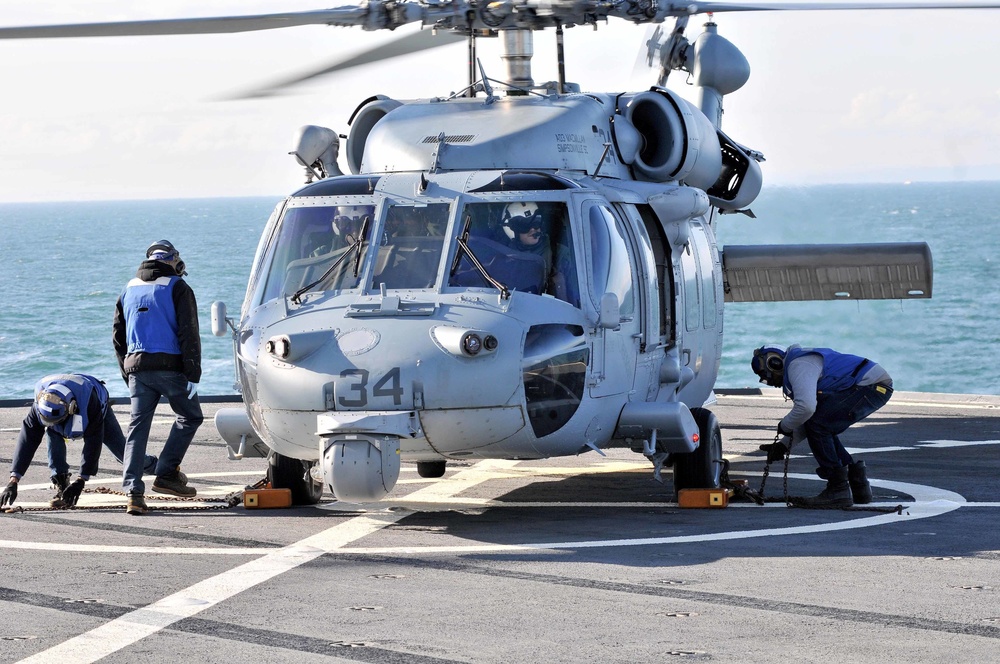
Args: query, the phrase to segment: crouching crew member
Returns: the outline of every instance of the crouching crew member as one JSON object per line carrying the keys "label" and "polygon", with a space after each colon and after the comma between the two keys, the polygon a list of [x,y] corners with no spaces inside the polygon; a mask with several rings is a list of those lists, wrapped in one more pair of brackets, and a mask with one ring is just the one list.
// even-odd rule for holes
{"label": "crouching crew member", "polygon": [[[50,502],[50,506],[60,508],[76,504],[87,480],[97,473],[102,444],[108,448],[120,464],[123,460],[125,441],[121,428],[111,408],[108,392],[103,383],[92,376],[81,374],[62,374],[43,377],[35,386],[35,399],[22,424],[15,448],[9,484],[0,496],[0,507],[14,502],[17,496],[17,485],[27,470],[45,434],[48,440],[48,459],[52,482],[58,491]],[[66,439],[74,440],[84,438],[79,476],[71,485],[67,454]],[[152,472],[157,462],[156,457],[145,456],[145,472]]]}
{"label": "crouching crew member", "polygon": [[805,504],[816,507],[843,507],[871,502],[872,496],[864,461],[855,461],[842,444],[838,435],[885,405],[893,393],[891,378],[883,367],[871,360],[825,348],[804,348],[794,344],[786,350],[779,346],[766,345],[754,350],[751,366],[762,382],[774,387],[781,387],[786,397],[794,401],[793,408],[778,423],[779,442],[759,447],[768,453],[768,462],[783,459],[792,445],[805,438],[818,464],[817,473],[828,485],[818,496],[805,499]]}

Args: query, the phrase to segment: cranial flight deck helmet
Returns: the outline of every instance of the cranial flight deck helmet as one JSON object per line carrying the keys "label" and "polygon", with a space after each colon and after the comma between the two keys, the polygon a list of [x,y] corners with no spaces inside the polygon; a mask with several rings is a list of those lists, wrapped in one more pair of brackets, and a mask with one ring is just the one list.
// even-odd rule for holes
{"label": "cranial flight deck helmet", "polygon": [[771,344],[767,344],[754,350],[751,365],[752,369],[758,376],[761,382],[773,387],[783,387],[784,360],[786,352],[784,347]]}
{"label": "cranial flight deck helmet", "polygon": [[185,264],[180,258],[179,251],[167,240],[160,240],[151,244],[146,251],[146,259],[168,262],[176,260],[175,268],[178,275],[186,275]]}
{"label": "cranial flight deck helmet", "polygon": [[365,217],[369,217],[369,223],[374,220],[374,206],[366,205],[358,206],[352,205],[350,206],[340,206],[336,208],[332,224],[332,228],[336,236],[344,237],[351,236],[352,238],[360,231]]}
{"label": "cranial flight deck helmet", "polygon": [[50,387],[37,395],[35,402],[35,408],[42,423],[46,426],[52,426],[64,421],[76,412],[77,404],[70,394],[60,394],[57,390]]}

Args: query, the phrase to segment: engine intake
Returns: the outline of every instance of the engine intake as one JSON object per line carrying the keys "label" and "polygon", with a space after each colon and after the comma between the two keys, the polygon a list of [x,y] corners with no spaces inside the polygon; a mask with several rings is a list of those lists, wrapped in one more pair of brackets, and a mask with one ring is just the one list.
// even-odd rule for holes
{"label": "engine intake", "polygon": [[623,115],[642,137],[642,145],[632,165],[635,172],[651,182],[677,181],[706,190],[718,181],[722,165],[722,154],[716,129],[699,109],[669,90],[658,88],[621,99],[625,103]]}
{"label": "engine intake", "polygon": [[362,102],[352,115],[349,121],[351,126],[346,147],[348,165],[352,173],[357,174],[361,173],[364,151],[368,136],[375,124],[387,114],[402,105],[403,103],[381,95],[377,95]]}

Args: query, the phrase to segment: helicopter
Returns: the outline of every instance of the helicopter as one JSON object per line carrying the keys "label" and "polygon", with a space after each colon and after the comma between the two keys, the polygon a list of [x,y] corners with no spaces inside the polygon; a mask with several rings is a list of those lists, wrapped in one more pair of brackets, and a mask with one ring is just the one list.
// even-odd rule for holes
{"label": "helicopter", "polygon": [[[468,41],[468,85],[457,93],[416,100],[372,94],[349,117],[347,136],[319,124],[299,128],[290,152],[307,182],[277,205],[262,234],[238,317],[213,302],[212,333],[231,337],[242,408],[221,408],[214,421],[233,459],[266,455],[271,486],[290,489],[296,504],[316,504],[327,489],[341,502],[376,502],[394,490],[403,461],[413,462],[422,478],[443,477],[448,462],[494,458],[526,460],[627,448],[650,459],[655,477],[671,468],[674,490],[720,487],[723,466],[721,425],[709,408],[721,359],[725,302],[927,298],[932,296],[932,257],[926,243],[718,246],[715,230],[727,215],[747,215],[762,186],[763,152],[736,142],[722,129],[723,99],[748,82],[750,66],[737,47],[720,34],[713,15],[733,11],[995,7],[984,3],[848,3],[772,4],[563,1],[371,2],[332,9],[249,16],[0,28],[3,39],[218,33],[319,24],[388,31],[413,22],[426,28],[391,52],[410,53],[450,38]],[[583,92],[563,75],[562,31],[611,19],[657,25],[645,46],[645,60],[660,71],[656,84],[639,92]],[[559,80],[537,85],[532,76],[533,32],[548,29],[556,30]],[[493,38],[502,45],[503,79],[491,78],[476,55],[477,40]],[[672,72],[681,72],[696,90],[694,103],[665,86]],[[710,15],[699,37],[685,35],[692,16]]]}

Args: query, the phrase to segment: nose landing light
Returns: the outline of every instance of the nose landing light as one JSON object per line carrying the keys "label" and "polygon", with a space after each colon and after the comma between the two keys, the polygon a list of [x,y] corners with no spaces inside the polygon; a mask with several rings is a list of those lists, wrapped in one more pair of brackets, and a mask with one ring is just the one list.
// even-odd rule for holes
{"label": "nose landing light", "polygon": [[431,330],[432,337],[439,346],[447,352],[456,356],[469,358],[479,356],[492,354],[499,347],[499,341],[495,336],[484,331],[446,326],[437,326]]}
{"label": "nose landing light", "polygon": [[266,341],[265,346],[266,351],[273,356],[280,359],[287,359],[291,350],[289,337],[283,336],[276,336]]}

